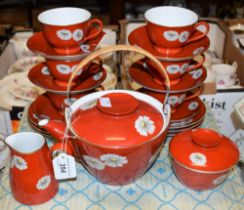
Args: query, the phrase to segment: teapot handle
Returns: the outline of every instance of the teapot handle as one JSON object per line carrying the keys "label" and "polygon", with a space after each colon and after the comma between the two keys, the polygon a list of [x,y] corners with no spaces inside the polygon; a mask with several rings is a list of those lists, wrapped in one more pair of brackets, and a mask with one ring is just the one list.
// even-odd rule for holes
{"label": "teapot handle", "polygon": [[166,88],[166,96],[164,102],[164,104],[166,104],[169,93],[170,87],[170,81],[165,69],[162,65],[159,60],[150,53],[143,49],[135,46],[125,45],[112,45],[107,47],[99,49],[93,52],[86,57],[81,61],[73,72],[68,82],[67,90],[67,94],[69,94],[71,87],[72,82],[75,76],[79,71],[81,69],[90,62],[100,56],[104,54],[113,52],[122,51],[129,51],[138,53],[142,54],[153,61],[153,62],[158,68],[158,72],[162,78],[165,78],[165,84],[164,84]]}

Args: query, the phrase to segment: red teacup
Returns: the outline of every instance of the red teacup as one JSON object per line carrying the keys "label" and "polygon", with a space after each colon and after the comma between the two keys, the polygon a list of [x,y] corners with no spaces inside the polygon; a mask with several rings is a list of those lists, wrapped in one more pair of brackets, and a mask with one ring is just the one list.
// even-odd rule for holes
{"label": "red teacup", "polygon": [[78,99],[92,92],[93,91],[91,91],[87,92],[78,94],[74,94],[67,96],[67,94],[60,94],[52,93],[48,92],[47,94],[49,99],[51,102],[55,107],[58,111],[64,112],[65,108],[72,104],[74,102]]}
{"label": "red teacup", "polygon": [[[198,88],[193,91],[191,90],[185,92],[177,93],[170,93],[168,97],[167,102],[171,107],[171,113],[174,113],[179,106],[184,102],[194,98],[198,96],[200,94],[201,90],[202,89]],[[144,88],[142,88],[138,90],[138,91],[151,96],[152,97],[160,101],[160,102],[164,103],[166,95],[166,93],[157,92]]]}
{"label": "red teacup", "polygon": [[[170,84],[173,85],[178,84],[181,80],[181,79],[184,74],[196,69],[202,66],[205,60],[205,56],[203,53],[200,57],[201,60],[199,61],[195,61],[194,59],[190,59],[179,61],[166,61],[160,60],[161,64],[163,65],[166,70],[168,76],[170,80]],[[154,65],[151,60],[147,60],[148,66],[146,67],[151,68],[151,72],[156,70],[152,70],[154,69]]]}
{"label": "red teacup", "polygon": [[[49,44],[53,46],[56,52],[63,54],[72,54],[80,51],[80,44],[92,39],[96,37],[101,33],[103,28],[103,24],[101,20],[95,18],[91,20],[91,13],[85,9],[69,7],[65,7],[63,8],[57,8],[48,10],[41,13],[38,17],[38,19],[42,26],[42,30],[45,38]],[[90,32],[92,28],[95,28],[94,32]]]}
{"label": "red teacup", "polygon": [[[203,21],[198,22],[198,15],[192,11],[184,8],[169,6],[162,6],[158,7],[154,7],[146,11],[144,15],[147,23],[146,28],[148,35],[150,39],[155,45],[155,49],[159,51],[167,54],[172,53],[177,53],[181,51],[183,46],[191,42],[196,41],[206,36],[209,30],[209,24]],[[204,26],[205,31],[196,36],[191,37],[195,30],[201,26]]]}

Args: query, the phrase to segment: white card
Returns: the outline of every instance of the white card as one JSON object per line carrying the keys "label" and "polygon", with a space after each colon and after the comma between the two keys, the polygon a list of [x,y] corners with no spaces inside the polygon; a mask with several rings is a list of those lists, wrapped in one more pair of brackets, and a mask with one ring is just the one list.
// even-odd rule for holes
{"label": "white card", "polygon": [[54,173],[55,175],[55,179],[60,180],[71,179],[76,177],[76,170],[75,161],[74,157],[69,155],[65,153],[61,153],[56,157],[54,158],[52,162],[53,162]]}

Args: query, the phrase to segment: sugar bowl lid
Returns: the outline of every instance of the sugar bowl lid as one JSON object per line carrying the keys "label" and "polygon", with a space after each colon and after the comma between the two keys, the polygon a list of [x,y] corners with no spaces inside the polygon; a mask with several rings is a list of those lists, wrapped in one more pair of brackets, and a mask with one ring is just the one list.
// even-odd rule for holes
{"label": "sugar bowl lid", "polygon": [[140,145],[156,138],[165,131],[169,122],[169,118],[166,117],[160,104],[157,100],[143,94],[132,91],[123,91],[120,90],[116,91],[102,91],[106,93],[93,93],[79,99],[80,101],[74,103],[75,111],[72,112],[70,120],[70,129],[75,136],[84,141],[107,148],[126,148]]}
{"label": "sugar bowl lid", "polygon": [[189,169],[197,171],[206,172],[219,172],[228,170],[234,166],[238,162],[239,156],[239,151],[235,143],[223,135],[213,130],[204,128],[200,128],[192,130],[188,130],[178,134],[171,139],[169,146],[169,151],[172,158],[177,162],[183,166]]}

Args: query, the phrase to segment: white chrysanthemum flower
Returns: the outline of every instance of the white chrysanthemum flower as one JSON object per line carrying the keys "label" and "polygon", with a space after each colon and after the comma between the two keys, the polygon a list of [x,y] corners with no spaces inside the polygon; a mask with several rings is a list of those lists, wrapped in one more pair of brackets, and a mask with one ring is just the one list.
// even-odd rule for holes
{"label": "white chrysanthemum flower", "polygon": [[88,165],[92,168],[94,168],[98,170],[103,170],[105,167],[104,163],[102,162],[98,159],[90,156],[84,155],[83,154],[83,158]]}
{"label": "white chrysanthemum flower", "polygon": [[182,43],[186,42],[188,40],[189,36],[189,32],[187,31],[183,31],[185,32],[181,32],[179,36],[179,41]]}
{"label": "white chrysanthemum flower", "polygon": [[213,180],[213,184],[217,185],[221,183],[227,178],[228,174],[225,174]]}
{"label": "white chrysanthemum flower", "polygon": [[128,163],[128,162],[127,158],[119,155],[113,154],[105,154],[100,156],[100,160],[103,161],[106,166],[112,167],[114,168],[118,167],[122,167],[124,165]]}
{"label": "white chrysanthemum flower", "polygon": [[192,76],[193,79],[197,79],[201,77],[203,73],[203,70],[202,69],[198,69],[198,70],[193,71]]}
{"label": "white chrysanthemum flower", "polygon": [[179,104],[183,103],[184,100],[186,96],[185,95],[181,95],[178,100]]}
{"label": "white chrysanthemum flower", "polygon": [[198,108],[199,105],[198,102],[192,102],[188,105],[188,109],[191,110],[196,110],[194,109]]}
{"label": "white chrysanthemum flower", "polygon": [[57,31],[57,36],[62,40],[70,40],[72,38],[72,34],[71,31],[63,29],[64,30],[61,30]]}
{"label": "white chrysanthemum flower", "polygon": [[169,105],[173,106],[178,103],[179,100],[177,96],[170,96],[169,95],[168,100]]}
{"label": "white chrysanthemum flower", "polygon": [[39,179],[36,185],[36,188],[39,190],[43,190],[47,189],[51,182],[51,178],[50,175],[47,175]]}
{"label": "white chrysanthemum flower", "polygon": [[204,166],[207,162],[207,159],[205,155],[201,153],[191,153],[189,157],[191,161],[193,164],[194,165],[200,166]]}
{"label": "white chrysanthemum flower", "polygon": [[171,65],[167,66],[167,68],[166,69],[168,73],[173,74],[180,72],[180,66],[176,64]]}
{"label": "white chrysanthemum flower", "polygon": [[155,130],[155,126],[153,121],[152,120],[151,121],[149,117],[145,116],[139,116],[137,120],[135,122],[135,127],[138,133],[143,136],[148,136],[148,134],[153,134]]}
{"label": "white chrysanthemum flower", "polygon": [[103,73],[101,72],[98,73],[93,76],[93,78],[96,82],[97,81],[101,79],[103,75]]}
{"label": "white chrysanthemum flower", "polygon": [[84,34],[82,29],[76,29],[73,33],[73,39],[76,41],[78,41],[82,40],[83,36],[83,34]]}
{"label": "white chrysanthemum flower", "polygon": [[178,35],[179,36],[177,31],[167,31],[163,33],[164,38],[169,41],[176,41],[178,39]]}
{"label": "white chrysanthemum flower", "polygon": [[90,46],[88,45],[80,45],[80,49],[84,52],[89,53],[90,51]]}
{"label": "white chrysanthemum flower", "polygon": [[58,64],[56,67],[57,71],[63,74],[69,74],[71,71],[70,67],[68,65],[62,64]]}
{"label": "white chrysanthemum flower", "polygon": [[24,170],[28,168],[28,165],[26,161],[21,157],[14,155],[13,158],[14,166],[20,170]]}
{"label": "white chrysanthemum flower", "polygon": [[204,50],[204,47],[200,47],[198,48],[193,51],[193,55],[197,55],[201,54]]}
{"label": "white chrysanthemum flower", "polygon": [[42,74],[46,75],[50,75],[50,73],[47,67],[45,67],[47,66],[43,67],[41,71],[42,73]]}

